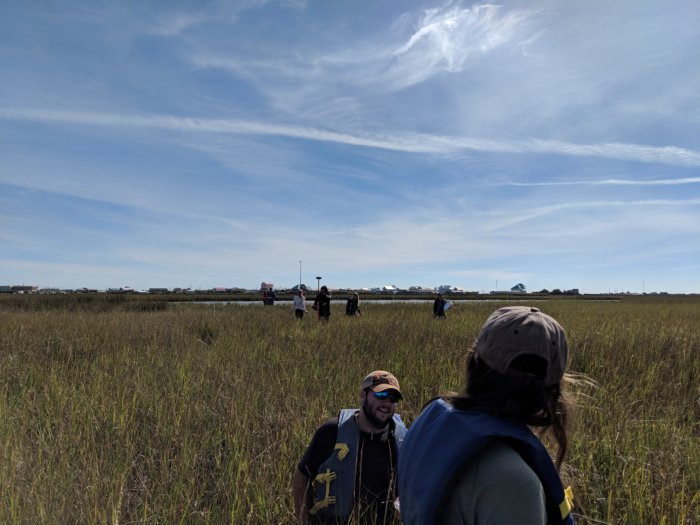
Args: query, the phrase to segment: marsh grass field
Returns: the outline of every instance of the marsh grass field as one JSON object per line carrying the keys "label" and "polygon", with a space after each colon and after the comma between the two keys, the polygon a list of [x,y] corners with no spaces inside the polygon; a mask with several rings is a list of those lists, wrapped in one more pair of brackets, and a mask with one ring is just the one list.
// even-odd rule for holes
{"label": "marsh grass field", "polygon": [[[100,301],[77,303],[30,298],[0,298],[0,524],[169,524],[174,523],[293,524],[290,477],[315,427],[344,407],[356,406],[359,380],[371,369],[389,369],[400,379],[405,400],[398,409],[409,424],[430,397],[462,388],[465,352],[488,315],[498,306],[528,303],[527,299],[457,305],[445,321],[433,320],[430,306],[406,304],[375,305],[364,301],[362,318],[345,318],[343,301],[334,302],[330,323],[322,326],[311,315],[296,323],[289,306],[175,305]],[[700,297],[645,297],[613,301],[561,300],[539,301],[534,305],[558,319],[567,331],[570,343],[570,369],[596,382],[581,381],[572,391],[579,403],[562,477],[573,487],[578,524],[700,524]]]}

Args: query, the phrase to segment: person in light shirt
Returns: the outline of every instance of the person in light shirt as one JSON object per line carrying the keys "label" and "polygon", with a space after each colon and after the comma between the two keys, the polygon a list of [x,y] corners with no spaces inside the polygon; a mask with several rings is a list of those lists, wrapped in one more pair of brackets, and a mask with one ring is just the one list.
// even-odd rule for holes
{"label": "person in light shirt", "polygon": [[293,308],[296,319],[302,320],[306,311],[306,300],[302,289],[300,287],[293,299]]}

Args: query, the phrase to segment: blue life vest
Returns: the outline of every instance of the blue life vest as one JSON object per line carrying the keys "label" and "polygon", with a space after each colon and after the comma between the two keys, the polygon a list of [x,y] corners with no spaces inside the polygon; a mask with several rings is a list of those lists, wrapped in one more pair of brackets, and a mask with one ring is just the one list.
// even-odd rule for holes
{"label": "blue life vest", "polygon": [[[340,411],[336,443],[332,454],[319,467],[318,472],[313,482],[314,494],[314,504],[310,510],[311,514],[317,516],[323,520],[335,523],[350,518],[354,503],[355,482],[358,457],[358,449],[360,437],[360,430],[357,425],[355,415],[358,409],[344,409]],[[406,434],[407,429],[398,414],[393,414],[393,430],[389,430],[394,441],[397,454]]]}
{"label": "blue life vest", "polygon": [[449,490],[467,462],[495,440],[504,440],[517,451],[539,478],[544,489],[548,519],[547,524],[573,525],[574,521],[571,515],[572,501],[570,489],[564,490],[558,473],[546,449],[526,426],[509,420],[478,411],[464,411],[456,409],[442,398],[430,403],[411,426],[403,445],[398,465],[398,482],[402,522],[407,525],[427,525],[439,523],[440,511],[450,494]]}

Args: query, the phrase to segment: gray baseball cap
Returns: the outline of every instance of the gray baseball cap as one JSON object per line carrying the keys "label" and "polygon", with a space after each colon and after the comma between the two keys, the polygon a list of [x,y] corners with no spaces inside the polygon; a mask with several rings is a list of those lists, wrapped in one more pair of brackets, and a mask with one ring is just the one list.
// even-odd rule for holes
{"label": "gray baseball cap", "polygon": [[565,372],[568,356],[568,345],[564,330],[556,320],[534,307],[520,306],[512,306],[498,309],[491,314],[482,328],[477,340],[475,350],[488,366],[499,373],[507,375],[512,372],[510,366],[514,359],[521,355],[534,355],[542,358],[548,363],[544,380],[548,386],[559,383]]}

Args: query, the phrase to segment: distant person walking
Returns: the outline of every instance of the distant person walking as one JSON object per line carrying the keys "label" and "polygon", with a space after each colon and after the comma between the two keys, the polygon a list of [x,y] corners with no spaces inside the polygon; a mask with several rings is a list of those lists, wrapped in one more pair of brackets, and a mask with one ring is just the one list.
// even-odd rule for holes
{"label": "distant person walking", "polygon": [[330,309],[331,299],[331,294],[326,285],[320,287],[320,290],[316,297],[312,308],[317,311],[318,315],[318,319],[321,321],[328,322],[330,318],[331,313]]}
{"label": "distant person walking", "polygon": [[[563,395],[562,390],[568,355],[568,346],[564,330],[556,320],[532,307],[514,306],[498,309],[488,318],[467,358],[467,381],[464,393],[447,395],[430,401],[408,431],[399,459],[398,479],[402,522],[406,525],[496,525],[507,524],[530,525],[573,524],[571,491],[564,489],[558,471],[567,451],[567,425],[570,403]],[[558,448],[555,462],[530,427],[539,427],[539,435],[548,432]]]}
{"label": "distant person walking", "polygon": [[306,311],[306,300],[302,289],[299,288],[293,300],[293,308],[296,319],[302,320]]}
{"label": "distant person walking", "polygon": [[361,317],[361,312],[359,304],[359,297],[358,293],[354,293],[348,300],[346,306],[346,316],[353,316],[360,315]]}
{"label": "distant person walking", "polygon": [[274,305],[275,299],[276,301],[276,294],[272,287],[269,287],[268,289],[263,292],[263,301],[264,305]]}
{"label": "distant person walking", "polygon": [[446,302],[442,293],[438,293],[436,298],[433,304],[433,314],[435,318],[442,319],[446,319],[445,306]]}

